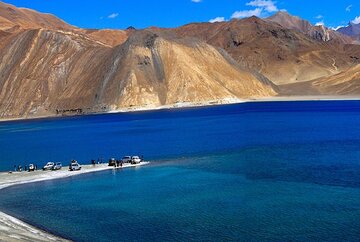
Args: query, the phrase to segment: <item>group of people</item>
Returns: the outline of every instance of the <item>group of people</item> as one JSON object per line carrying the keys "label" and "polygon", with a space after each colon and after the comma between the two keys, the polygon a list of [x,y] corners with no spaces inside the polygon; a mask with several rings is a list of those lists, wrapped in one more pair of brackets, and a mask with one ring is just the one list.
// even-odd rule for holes
{"label": "group of people", "polygon": [[115,167],[122,167],[123,165],[123,161],[121,160],[116,160],[115,165]]}
{"label": "group of people", "polygon": [[[22,172],[23,171],[28,171],[29,169],[29,167],[25,165],[24,164],[24,169],[23,166],[19,165],[14,165],[14,171]],[[37,165],[34,165],[34,170],[37,170]]]}

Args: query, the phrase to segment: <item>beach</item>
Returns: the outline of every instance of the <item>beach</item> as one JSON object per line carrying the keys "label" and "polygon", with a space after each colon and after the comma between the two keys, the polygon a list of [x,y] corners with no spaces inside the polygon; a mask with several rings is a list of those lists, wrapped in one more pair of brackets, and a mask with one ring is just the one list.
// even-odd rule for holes
{"label": "beach", "polygon": [[[123,166],[115,168],[106,164],[86,165],[82,165],[82,169],[79,171],[69,171],[66,166],[57,171],[45,171],[39,170],[31,172],[0,172],[0,190],[10,186],[42,181],[64,178],[83,174],[114,169],[121,169],[141,166],[150,163],[148,162],[142,162],[139,164],[123,164]],[[2,212],[0,212],[0,241],[68,241],[68,240],[55,236],[36,228]]]}

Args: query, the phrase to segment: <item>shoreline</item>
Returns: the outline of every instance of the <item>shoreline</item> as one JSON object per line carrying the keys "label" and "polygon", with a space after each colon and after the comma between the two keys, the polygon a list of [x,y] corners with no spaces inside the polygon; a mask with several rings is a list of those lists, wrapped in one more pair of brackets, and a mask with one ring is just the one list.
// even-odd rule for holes
{"label": "shoreline", "polygon": [[[82,169],[79,171],[70,171],[64,166],[62,170],[52,171],[45,171],[39,170],[31,172],[0,172],[0,190],[7,188],[12,186],[44,181],[66,178],[83,174],[87,174],[102,171],[118,169],[134,168],[149,164],[149,162],[142,162],[138,164],[125,164],[121,167],[116,167],[110,166],[106,163],[93,165],[82,165]],[[52,241],[67,242],[68,240],[52,234],[44,230],[37,228],[18,219],[0,211],[0,241]]]}
{"label": "shoreline", "polygon": [[102,112],[92,112],[80,114],[68,115],[52,115],[34,116],[14,118],[0,118],[0,122],[22,121],[42,119],[53,119],[71,117],[81,116],[98,115],[106,114],[127,113],[140,112],[162,110],[168,110],[186,108],[204,107],[217,106],[231,104],[251,103],[262,102],[289,102],[312,101],[355,101],[360,100],[360,96],[334,95],[306,95],[302,96],[276,96],[272,97],[252,98],[247,99],[233,98],[226,98],[222,99],[205,101],[201,102],[184,102],[154,107],[155,106],[138,106],[123,108],[116,109]]}

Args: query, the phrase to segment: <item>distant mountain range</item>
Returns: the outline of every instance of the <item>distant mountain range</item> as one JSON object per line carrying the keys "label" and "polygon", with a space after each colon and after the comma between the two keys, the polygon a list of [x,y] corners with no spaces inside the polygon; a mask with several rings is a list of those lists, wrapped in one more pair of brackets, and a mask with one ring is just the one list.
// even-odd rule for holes
{"label": "distant mountain range", "polygon": [[0,2],[0,118],[9,118],[43,116],[110,111],[126,108],[154,108],[165,105],[181,105],[181,103],[201,103],[219,100],[245,99],[283,95],[324,94],[360,94],[359,84],[360,47],[356,40],[356,29],[348,32],[342,30],[334,31],[323,26],[313,26],[309,22],[282,11],[266,19],[254,17],[217,23],[193,23],[176,28],[159,28],[114,30],[81,29],[68,24],[52,15],[39,13],[29,9],[19,8]]}
{"label": "distant mountain range", "polygon": [[349,26],[339,28],[337,31],[345,35],[352,37],[352,38],[360,41],[360,22],[359,24],[355,24],[350,22],[348,25]]}

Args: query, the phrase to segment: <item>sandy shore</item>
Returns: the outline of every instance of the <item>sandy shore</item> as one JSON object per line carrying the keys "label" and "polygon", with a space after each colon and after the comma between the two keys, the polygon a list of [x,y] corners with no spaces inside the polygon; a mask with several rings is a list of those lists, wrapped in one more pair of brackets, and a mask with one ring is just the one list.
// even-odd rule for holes
{"label": "sandy shore", "polygon": [[[96,164],[95,166],[91,165],[82,165],[82,170],[69,172],[65,166],[61,170],[55,171],[42,171],[40,170],[32,172],[15,172],[11,173],[5,172],[0,172],[0,190],[10,186],[34,182],[57,179],[83,174],[113,169],[115,167],[110,167],[106,164]],[[21,221],[2,212],[0,212],[0,241],[68,241],[66,240],[52,235],[44,231],[38,229]],[[128,164],[124,164],[123,166],[115,169],[121,169],[140,166],[148,164],[150,162],[142,162],[136,165]]]}
{"label": "sandy shore", "polygon": [[[235,98],[228,98],[215,100],[211,100],[202,102],[185,102],[177,103],[169,105],[155,106],[138,106],[123,108],[116,109],[103,112],[85,113],[77,116],[102,114],[111,113],[120,113],[135,112],[156,110],[169,109],[176,109],[194,107],[212,106],[230,104],[248,103],[255,102],[270,102],[293,101],[332,101],[341,100],[360,100],[360,96],[328,95],[321,95],[313,96],[307,95],[309,96],[280,96],[260,98],[243,99]],[[46,116],[33,116],[17,118],[4,118],[0,119],[0,122],[22,120],[38,119],[51,118],[57,118],[65,116],[50,115]],[[70,116],[75,116],[77,115],[67,115]]]}

